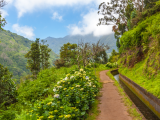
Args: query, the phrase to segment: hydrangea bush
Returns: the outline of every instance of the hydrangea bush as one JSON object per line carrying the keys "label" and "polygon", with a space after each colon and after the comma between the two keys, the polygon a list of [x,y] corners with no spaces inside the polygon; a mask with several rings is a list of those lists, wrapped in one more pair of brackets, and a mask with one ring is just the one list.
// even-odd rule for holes
{"label": "hydrangea bush", "polygon": [[56,85],[53,88],[54,95],[52,100],[45,102],[40,102],[36,104],[32,110],[27,113],[26,118],[28,120],[78,120],[83,119],[85,118],[87,114],[87,109],[88,111],[91,106],[91,105],[94,101],[96,96],[99,91],[99,87],[100,87],[99,83],[97,79],[91,70],[87,69],[86,70],[80,69],[79,71],[75,71],[75,70],[68,74],[67,74],[65,78],[58,81]]}
{"label": "hydrangea bush", "polygon": [[113,68],[117,68],[118,66],[117,62],[111,63],[112,62],[108,62],[106,65],[106,67]]}

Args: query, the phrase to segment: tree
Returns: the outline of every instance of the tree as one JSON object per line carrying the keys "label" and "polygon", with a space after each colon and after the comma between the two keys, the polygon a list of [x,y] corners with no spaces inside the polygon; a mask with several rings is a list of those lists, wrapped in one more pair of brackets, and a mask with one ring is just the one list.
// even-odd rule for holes
{"label": "tree", "polygon": [[95,62],[94,60],[96,59],[96,55],[97,55],[101,52],[103,52],[109,49],[109,46],[104,44],[105,43],[100,43],[100,39],[96,44],[94,42],[92,45],[88,43],[84,43],[81,41],[82,42],[78,44],[77,51],[78,51],[77,54],[77,59],[78,67],[80,67],[80,62],[82,62],[84,69],[85,67],[85,66],[89,64],[89,62],[93,61]]}
{"label": "tree", "polygon": [[85,43],[81,41],[81,43],[78,43],[77,52],[78,50],[77,55],[77,61],[79,69],[80,67],[80,63],[82,62],[84,69],[85,67],[91,60],[92,55],[91,54],[91,45],[89,43]]}
{"label": "tree", "polygon": [[48,45],[43,45],[48,41],[46,40],[47,41],[41,40],[42,44],[40,44],[40,49],[41,55],[40,60],[41,58],[41,66],[43,70],[48,68],[50,65],[49,60],[50,54],[48,53],[52,50],[47,47],[50,45],[46,44]]}
{"label": "tree", "polygon": [[64,62],[65,60],[65,63],[68,63],[72,65],[72,64],[76,64],[76,56],[77,50],[76,52],[77,44],[72,44],[68,42],[68,43],[63,45],[60,50],[60,60],[61,58]]}
{"label": "tree", "polygon": [[16,98],[17,93],[16,92],[16,87],[14,81],[12,79],[12,75],[8,70],[7,68],[3,67],[4,66],[0,64],[0,104],[8,105],[17,101]]}
{"label": "tree", "polygon": [[120,54],[113,49],[111,53],[111,55],[109,59],[109,62],[113,63],[118,61],[119,55]]}
{"label": "tree", "polygon": [[[98,14],[100,14],[104,15],[104,18],[100,18],[99,21],[98,25],[115,25],[118,23],[116,22],[120,23],[124,23],[126,22],[126,18],[125,15],[124,15],[127,2],[127,0],[111,0],[110,4],[109,1],[107,4],[104,2],[99,5],[99,9]],[[116,17],[117,16],[119,17]]]}
{"label": "tree", "polygon": [[147,9],[154,7],[155,3],[159,0],[144,0],[144,8]]}
{"label": "tree", "polygon": [[[1,15],[2,13],[0,11],[0,29],[3,30],[5,30],[1,27],[4,27],[6,24],[7,23],[5,19],[1,17],[3,16]],[[7,4],[5,0],[0,0],[0,9],[1,9]]]}
{"label": "tree", "polygon": [[120,47],[119,40],[120,36],[124,34],[123,33],[127,30],[128,30],[127,23],[128,19],[129,18],[125,16],[128,15],[130,17],[128,14],[129,14],[129,11],[127,15],[126,13],[125,15],[126,10],[126,6],[130,4],[127,0],[111,0],[110,4],[109,1],[107,4],[104,2],[99,5],[99,9],[98,14],[102,14],[104,17],[105,18],[100,18],[99,21],[98,25],[113,25],[113,28],[112,29],[115,33],[115,37],[117,40],[117,45],[118,49]]}
{"label": "tree", "polygon": [[35,77],[36,77],[40,70],[40,65],[41,61],[40,56],[41,55],[40,52],[39,42],[39,38],[37,38],[35,42],[31,44],[31,48],[29,52],[26,54],[25,53],[25,58],[28,58],[27,63],[27,68],[30,69],[30,70]]}
{"label": "tree", "polygon": [[108,62],[108,58],[107,54],[105,50],[101,51],[100,52],[96,54],[94,59],[96,63],[100,63],[105,64]]}
{"label": "tree", "polygon": [[45,42],[48,42],[43,40],[42,41],[41,40],[42,44],[39,43],[39,38],[36,38],[36,41],[31,44],[31,48],[29,52],[25,55],[25,58],[28,58],[27,63],[27,68],[30,69],[30,70],[34,76],[35,77],[36,77],[38,73],[39,73],[41,69],[43,70],[49,67],[50,65],[49,60],[50,56],[49,52],[52,50],[48,48],[48,45],[45,45]]}

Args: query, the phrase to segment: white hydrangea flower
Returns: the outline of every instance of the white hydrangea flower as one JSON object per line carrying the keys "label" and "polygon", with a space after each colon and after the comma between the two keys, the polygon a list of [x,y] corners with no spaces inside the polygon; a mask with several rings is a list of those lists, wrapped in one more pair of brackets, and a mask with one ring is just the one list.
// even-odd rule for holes
{"label": "white hydrangea flower", "polygon": [[74,76],[71,76],[70,79],[74,78]]}
{"label": "white hydrangea flower", "polygon": [[53,91],[56,92],[57,91],[54,87]]}
{"label": "white hydrangea flower", "polygon": [[76,87],[80,87],[80,85],[76,85]]}
{"label": "white hydrangea flower", "polygon": [[89,77],[88,76],[84,77],[87,79],[85,80],[89,80]]}
{"label": "white hydrangea flower", "polygon": [[66,77],[62,80],[68,80],[68,77]]}
{"label": "white hydrangea flower", "polygon": [[55,98],[59,98],[59,94],[55,94],[54,96]]}
{"label": "white hydrangea flower", "polygon": [[82,91],[84,88],[79,89]]}

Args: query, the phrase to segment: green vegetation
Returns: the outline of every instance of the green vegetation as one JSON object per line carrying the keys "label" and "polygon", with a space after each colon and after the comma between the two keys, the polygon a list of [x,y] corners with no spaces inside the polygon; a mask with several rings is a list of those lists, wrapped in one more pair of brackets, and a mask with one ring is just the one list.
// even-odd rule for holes
{"label": "green vegetation", "polygon": [[[111,3],[104,3],[100,4],[99,8],[103,15],[109,15],[108,18],[105,17],[101,19],[99,24],[106,24],[113,23],[113,30],[115,33],[115,37],[117,40],[117,45],[119,53],[113,50],[109,59],[107,57],[106,50],[108,50],[110,46],[102,44],[99,40],[96,44],[85,43],[73,44],[69,43],[62,45],[60,52],[60,59],[55,61],[56,68],[52,66],[53,61],[58,57],[53,51],[48,50],[48,45],[44,45],[45,41],[40,44],[38,39],[34,42],[29,41],[29,40],[8,31],[0,31],[0,62],[3,65],[0,68],[4,73],[0,79],[0,87],[6,86],[3,92],[0,91],[0,101],[1,105],[0,114],[0,120],[35,120],[62,119],[66,120],[73,119],[84,119],[91,120],[95,119],[99,112],[97,106],[99,102],[96,98],[99,94],[99,90],[102,84],[98,82],[97,73],[101,70],[112,68],[120,67],[119,71],[134,81],[159,98],[160,98],[159,80],[160,78],[160,46],[159,48],[160,42],[160,13],[159,15],[160,7],[160,1],[155,0],[150,2],[149,0],[139,1],[134,2],[130,0],[124,2],[123,0],[111,0]],[[142,120],[142,118],[133,107],[132,102],[127,97],[116,81],[115,84],[118,88],[128,109],[128,111],[134,119]],[[21,79],[20,84],[15,85],[8,70],[3,66],[8,67],[11,72],[13,72],[14,78],[19,79],[20,76],[26,76]],[[32,71],[26,70],[26,62],[28,67]],[[113,12],[117,13],[119,17],[114,16]],[[35,77],[34,78],[30,76],[30,71]],[[106,73],[113,79],[114,79],[110,73]],[[49,63],[51,63],[51,68]]]}
{"label": "green vegetation", "polygon": [[77,44],[72,44],[68,42],[68,43],[63,45],[60,50],[60,59],[57,59],[54,63],[57,68],[64,67],[65,66],[66,67],[77,64],[77,55],[76,57],[77,51]]}
{"label": "green vegetation", "polygon": [[12,103],[16,102],[16,88],[15,84],[11,78],[12,77],[12,73],[11,75],[6,67],[5,69],[0,63],[0,105],[2,107],[1,105],[5,105],[9,104],[8,105]]}
{"label": "green vegetation", "polygon": [[25,58],[29,59],[27,61],[27,66],[26,66],[32,73],[33,76],[34,74],[35,78],[40,71],[40,65],[41,59],[40,54],[41,56],[39,44],[39,39],[35,39],[37,40],[35,42],[31,44],[31,48],[29,52],[28,50],[28,53],[25,54]]}
{"label": "green vegetation", "polygon": [[[17,97],[16,97],[18,101],[15,103],[9,106],[7,105],[1,104],[0,119],[1,120],[13,120],[16,116],[16,119],[22,120],[24,116],[24,115],[27,111],[27,109],[30,110],[35,101],[40,100],[42,100],[54,94],[53,92],[53,88],[57,81],[62,77],[62,78],[70,71],[75,69],[75,66],[74,66],[70,68],[64,68],[58,69],[52,68],[44,70],[41,71],[38,76],[34,81],[30,80],[29,79],[21,83],[18,87],[17,93]],[[10,116],[14,116],[14,117],[9,119],[7,117]]]}
{"label": "green vegetation", "polygon": [[106,65],[106,67],[111,68],[117,68],[118,66],[117,62],[113,63],[108,62]]}
{"label": "green vegetation", "polygon": [[[13,78],[20,79],[20,76],[22,76],[26,75],[30,73],[26,68],[27,59],[23,56],[29,51],[30,47],[30,46],[33,42],[23,37],[9,31],[1,31],[0,34],[0,63],[4,66],[8,68],[11,73],[13,73]],[[49,61],[53,67],[53,61],[55,61],[58,57],[52,50],[50,53],[50,57]]]}
{"label": "green vegetation", "polygon": [[[20,101],[35,101],[39,99],[44,98],[49,95],[53,95],[52,89],[53,89],[52,85],[53,87],[57,81],[64,77],[68,73],[72,70],[76,69],[76,66],[72,66],[71,68],[67,68],[63,67],[59,69],[57,69],[53,67],[49,69],[43,70],[40,72],[39,73],[36,80],[32,81],[28,80],[26,80],[20,84],[20,86],[18,90],[19,98]],[[33,92],[34,94],[34,95],[32,94]]]}
{"label": "green vegetation", "polygon": [[123,102],[124,102],[128,109],[129,110],[127,110],[131,117],[133,117],[133,120],[142,120],[142,116],[141,115],[133,105],[132,101],[130,100],[124,91],[120,86],[118,82],[117,82],[113,76],[110,71],[114,70],[113,69],[108,72],[107,73],[108,76],[113,80],[114,80],[114,84],[118,89],[119,92],[122,97]]}
{"label": "green vegetation", "polygon": [[160,22],[159,24],[160,18],[160,2],[159,0],[156,2],[152,2],[151,4],[147,3],[146,9],[143,10],[145,11],[139,12],[135,11],[136,14],[135,14],[134,18],[131,19],[132,23],[136,22],[136,24],[123,34],[120,39],[120,46],[119,51],[120,55],[120,59],[118,60],[119,70],[120,73],[126,76],[155,96],[160,99],[160,86],[159,88],[160,82],[159,83],[160,75],[160,46]]}
{"label": "green vegetation", "polygon": [[[87,112],[90,107],[93,115],[94,112],[96,117],[97,113],[93,111],[96,111],[99,109],[97,107],[98,101],[94,102],[92,101],[95,101],[95,96],[92,95],[97,95],[98,91],[101,86],[94,74],[95,73],[93,68],[89,66],[86,70],[86,73],[83,71],[76,72],[77,68],[77,66],[71,66],[73,67],[65,68],[67,67],[62,67],[59,69],[53,68],[47,69],[40,71],[37,77],[38,78],[33,81],[28,79],[29,80],[22,81],[17,90],[18,94],[17,98],[18,102],[9,106],[6,107],[5,111],[1,110],[0,113],[0,120],[11,120],[15,118],[15,120],[29,119],[30,120],[27,115],[28,112],[31,116],[30,110],[33,114],[33,120],[35,116],[34,112],[35,113],[37,114],[44,116],[48,114],[47,109],[50,111],[52,109],[47,104],[46,107],[48,108],[44,109],[45,108],[39,109],[38,105],[51,102],[57,102],[56,100],[61,101],[60,103],[64,108],[64,110],[69,111],[71,110],[73,112],[71,107],[76,107],[77,110],[78,108],[78,112],[73,114],[69,113],[63,111],[63,114],[67,115],[69,114],[74,116],[74,114],[80,116],[78,117],[83,116],[83,118],[85,114],[88,120],[94,116],[88,116],[89,113]],[[96,69],[96,70],[98,74],[98,71],[106,69],[105,65],[98,65]],[[52,92],[54,88],[58,89],[57,86],[63,86],[63,89],[67,89],[65,91],[60,88],[59,87],[59,91]],[[64,102],[70,102],[69,101],[70,100],[76,100],[76,102],[71,102],[73,105],[67,107],[66,105],[71,105]],[[56,108],[56,104],[53,106],[55,106],[54,110],[59,110],[58,114],[62,113],[61,108]],[[77,100],[81,101],[86,103],[81,105],[82,106],[76,106],[79,105]],[[82,96],[79,98],[75,97],[76,94],[81,94]],[[55,98],[54,97],[56,94],[60,94],[59,98]],[[79,92],[73,92],[76,90],[80,91],[79,90],[79,89],[83,89],[83,91]],[[84,86],[88,84],[89,84],[89,86],[91,81],[91,87],[90,87]],[[77,85],[81,85],[80,88],[75,86]],[[12,116],[12,119],[8,118],[8,116]],[[69,84],[64,84],[63,82],[67,82]],[[68,100],[68,101],[64,101],[63,98]],[[90,105],[87,107],[82,105]],[[86,113],[83,109],[87,109]],[[41,110],[40,112],[36,111],[37,108],[37,110]],[[45,113],[42,115],[42,110]],[[55,99],[55,101],[53,101],[53,97]],[[83,76],[80,75],[81,72]],[[70,95],[68,96],[64,97],[66,96],[64,95]],[[84,99],[82,98],[81,97],[84,97]],[[56,115],[52,115],[55,116],[56,118]],[[67,74],[67,79],[66,77]],[[88,80],[89,77],[89,82]],[[94,94],[92,93],[95,92]],[[61,115],[57,116],[58,117]]]}
{"label": "green vegetation", "polygon": [[[12,80],[10,74],[6,68],[1,67],[1,71],[2,75],[2,79],[0,82],[3,86],[6,86],[4,92],[6,93],[1,92],[1,95],[3,98],[1,102],[0,116],[0,120],[20,120],[25,119],[23,120],[52,119],[67,119],[73,119],[77,118],[81,119],[90,118],[88,114],[89,109],[94,111],[98,110],[97,106],[98,102],[95,103],[95,98],[99,91],[101,85],[95,75],[95,71],[93,71],[93,65],[95,70],[101,70],[106,68],[105,65],[101,65],[97,63],[96,64],[92,63],[87,65],[85,69],[77,69],[84,65],[82,64],[78,65],[80,66],[73,65],[67,68],[65,67],[61,67],[58,69],[54,67],[48,68],[46,63],[48,59],[42,59],[42,56],[48,58],[49,56],[47,48],[44,44],[39,44],[39,39],[38,39],[31,44],[31,48],[25,56],[28,60],[27,64],[33,74],[37,76],[33,78],[29,75],[21,79],[20,84],[15,85]],[[79,58],[83,59],[84,55]],[[3,80],[5,81],[3,84]]]}
{"label": "green vegetation", "polygon": [[157,74],[160,67],[159,65],[160,63],[159,58],[160,60],[159,53],[160,48],[159,47],[160,43],[159,39],[160,31],[160,25],[158,21],[160,21],[160,14],[156,13],[158,14],[153,15],[145,20],[138,24],[139,25],[132,30],[131,30],[125,33],[124,34],[121,38],[121,49],[120,47],[121,58],[120,63],[129,67],[132,67],[137,63],[142,60],[146,59],[145,61],[144,72],[146,72],[146,76],[150,77]]}
{"label": "green vegetation", "polygon": [[132,80],[136,83],[138,84],[149,92],[156,96],[156,97],[160,99],[160,86],[159,88],[160,83],[159,78],[160,80],[160,74],[158,71],[157,75],[153,76],[149,78],[150,77],[146,76],[146,74],[144,70],[144,69],[146,65],[146,60],[144,60],[138,63],[132,68],[121,68],[120,67],[119,72],[122,74],[126,76]]}
{"label": "green vegetation", "polygon": [[104,64],[108,62],[108,56],[105,50],[103,50],[99,52],[95,55],[94,59],[95,61],[95,63],[99,63]]}
{"label": "green vegetation", "polygon": [[155,40],[158,39],[159,31],[159,25],[158,21],[160,20],[160,14],[155,14],[157,15],[154,15],[139,23],[138,24],[134,29],[124,33],[124,35],[119,39],[121,40],[120,43],[121,47],[120,48],[120,53],[122,53],[129,48],[131,49],[135,49],[135,47],[139,47],[141,46],[143,51],[145,51],[147,48],[152,38],[153,39]]}
{"label": "green vegetation", "polygon": [[76,64],[76,58],[77,60],[76,56],[77,50],[76,52],[77,44],[72,44],[68,42],[69,43],[65,44],[61,47],[60,54],[60,58],[64,60],[66,64],[67,63],[70,63],[71,65]]}
{"label": "green vegetation", "polygon": [[[137,23],[156,13],[160,10],[159,7],[159,0],[151,0],[153,1],[147,0],[138,1],[126,0],[128,1],[120,0],[111,0],[111,1],[106,3],[104,2],[99,5],[99,9],[98,14],[100,14],[104,15],[104,18],[100,18],[99,21],[98,25],[108,25],[113,24],[113,28],[112,29],[114,32],[115,38],[117,39],[117,43],[116,43],[118,50],[121,46],[121,41],[120,39],[123,34],[137,26]],[[138,36],[136,35],[141,33],[138,32],[138,30],[135,36],[137,36],[137,40]],[[137,44],[139,43],[134,43]],[[135,34],[131,34],[133,35]]]}
{"label": "green vegetation", "polygon": [[110,46],[102,44],[99,40],[96,44],[85,43],[81,41],[82,42],[77,45],[78,44],[73,44],[69,43],[65,44],[61,47],[60,54],[60,59],[56,60],[54,63],[58,69],[59,68],[64,66],[67,67],[73,65],[78,64],[78,68],[79,66],[79,69],[82,64],[84,68],[90,63],[103,63],[103,64],[107,63],[108,60],[106,52],[109,48],[109,47]]}
{"label": "green vegetation", "polygon": [[[0,13],[0,31],[1,31],[5,29],[1,28],[5,26],[7,22],[6,23],[5,17],[4,19]],[[4,9],[2,8],[8,3],[4,0],[1,0],[0,3],[0,9]]]}
{"label": "green vegetation", "polygon": [[118,61],[119,57],[119,53],[117,52],[113,49],[111,53],[111,55],[109,59],[109,62],[113,63]]}
{"label": "green vegetation", "polygon": [[26,65],[25,67],[27,61],[24,57],[24,55],[29,49],[32,42],[27,39],[16,34],[12,33],[9,31],[1,31],[0,34],[0,42],[1,40],[0,47],[0,62],[1,64],[9,69],[9,71],[13,73],[14,78],[19,78],[20,76],[28,74],[30,72],[26,69]]}
{"label": "green vegetation", "polygon": [[40,44],[39,42],[39,38],[37,38],[35,42],[31,44],[31,48],[29,52],[28,50],[28,53],[25,54],[25,58],[29,59],[27,61],[27,65],[26,67],[31,71],[33,76],[36,78],[38,73],[39,73],[42,68],[43,70],[49,68],[50,64],[48,60],[49,60],[50,56],[49,51],[50,53],[51,49],[49,49],[47,45],[44,45],[44,41],[42,39],[43,44]]}
{"label": "green vegetation", "polygon": [[96,78],[89,69],[85,69],[85,71],[82,69],[78,70],[80,71],[72,71],[68,74],[67,74],[65,78],[63,78],[55,85],[53,89],[54,93],[54,96],[52,100],[44,102],[40,102],[30,111],[26,117],[26,118],[31,119],[76,119],[84,119],[86,115],[86,111],[89,110],[90,105],[95,101],[94,99],[99,90],[99,83],[96,79]]}
{"label": "green vegetation", "polygon": [[42,70],[49,68],[51,63],[49,62],[51,49],[47,47],[50,46],[48,44],[46,45],[44,44],[48,41],[41,40],[42,44],[38,45],[40,46],[40,53],[41,65],[41,69],[44,69]]}

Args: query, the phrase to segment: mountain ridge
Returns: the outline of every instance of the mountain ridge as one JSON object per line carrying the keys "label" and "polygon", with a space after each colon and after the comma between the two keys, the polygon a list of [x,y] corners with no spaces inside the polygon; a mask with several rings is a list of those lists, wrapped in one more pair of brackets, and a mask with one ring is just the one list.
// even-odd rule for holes
{"label": "mountain ridge", "polygon": [[99,39],[101,43],[107,44],[111,47],[110,48],[107,52],[107,53],[111,53],[111,52],[114,48],[117,52],[116,41],[116,39],[114,37],[114,33],[112,33],[107,35],[101,36],[97,36],[97,37],[92,34],[84,35],[68,35],[64,37],[60,38],[58,38],[50,37],[50,36],[44,39],[45,40],[47,40],[47,44],[49,45],[49,49],[50,47],[56,54],[60,54],[59,53],[61,46],[63,46],[63,44],[65,44],[69,42],[73,44],[73,43],[75,44],[79,44],[77,43],[81,41],[81,40],[85,42],[94,43],[98,42]]}

